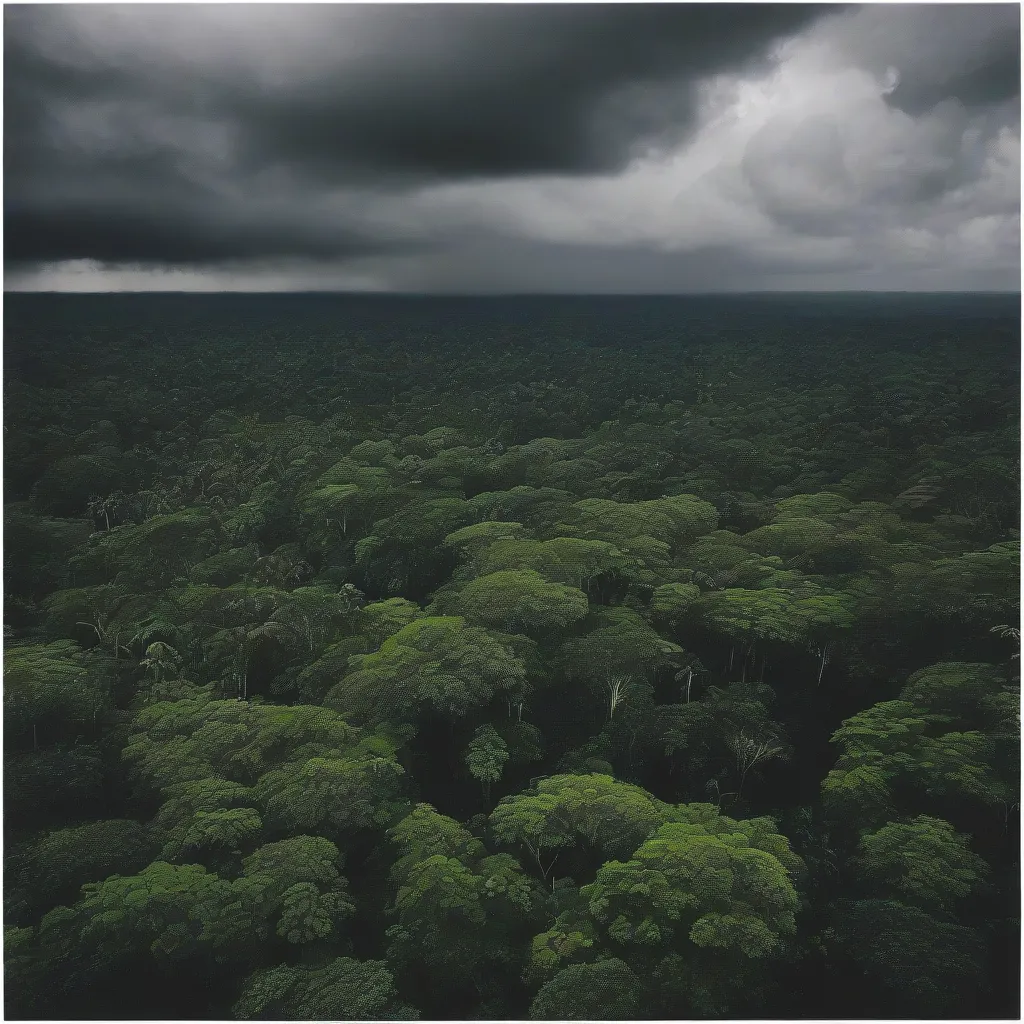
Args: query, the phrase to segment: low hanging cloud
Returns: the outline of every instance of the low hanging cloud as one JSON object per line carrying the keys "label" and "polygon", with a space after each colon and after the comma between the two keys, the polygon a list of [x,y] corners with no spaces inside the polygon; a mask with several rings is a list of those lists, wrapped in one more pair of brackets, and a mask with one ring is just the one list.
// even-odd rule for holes
{"label": "low hanging cloud", "polygon": [[1010,6],[850,6],[682,5],[309,5],[43,6],[5,7],[5,258],[8,288],[331,289],[474,291],[697,291],[772,288],[1016,288],[1019,282],[1019,8]]}

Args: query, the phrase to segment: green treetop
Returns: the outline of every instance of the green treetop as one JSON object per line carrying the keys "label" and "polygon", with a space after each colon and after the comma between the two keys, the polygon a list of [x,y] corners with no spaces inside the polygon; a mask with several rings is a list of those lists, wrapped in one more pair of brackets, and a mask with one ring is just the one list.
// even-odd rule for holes
{"label": "green treetop", "polygon": [[[763,820],[751,824],[721,817],[708,804],[678,807],[675,820],[661,825],[635,851],[628,861],[608,861],[549,931],[534,939],[534,970],[542,974],[554,972],[567,962],[596,955],[616,957],[632,967],[638,977],[652,977],[673,1016],[721,1014],[744,999],[765,973],[763,963],[781,954],[795,930],[794,916],[800,902],[787,863],[798,868],[800,861],[789,852],[787,842]],[[671,960],[674,966],[665,982],[665,968]]]}
{"label": "green treetop", "polygon": [[99,718],[111,708],[112,662],[103,656],[85,653],[74,642],[65,640],[45,645],[27,645],[8,649],[4,661],[4,714],[9,743],[35,748],[93,730]]}
{"label": "green treetop", "polygon": [[490,821],[496,839],[508,845],[520,847],[545,880],[550,876],[560,852],[577,846],[589,854],[600,858],[628,854],[660,824],[672,818],[671,809],[641,788],[617,781],[606,775],[559,775],[540,780],[534,789],[502,800],[491,814]]}
{"label": "green treetop", "polygon": [[328,1020],[416,1020],[419,1012],[398,1000],[393,976],[384,961],[358,960],[342,956],[322,966],[284,964],[257,972],[246,979],[240,997],[232,1010],[238,1019]]}
{"label": "green treetop", "polygon": [[529,1019],[546,1020],[632,1019],[643,1014],[646,993],[640,980],[626,964],[614,957],[590,963],[574,964],[562,969],[541,987],[530,1006]]}
{"label": "green treetop", "polygon": [[359,658],[352,673],[328,694],[327,705],[368,722],[415,722],[421,706],[428,706],[445,717],[458,718],[489,704],[499,694],[522,693],[526,680],[526,667],[510,646],[488,630],[469,625],[460,617],[426,617],[410,623],[384,642],[378,652]]}
{"label": "green treetop", "polygon": [[988,873],[987,863],[970,851],[970,837],[958,833],[944,820],[920,814],[906,823],[891,822],[876,832],[861,836],[856,867],[867,883],[879,894],[890,894],[900,901],[929,910],[942,910],[951,908],[971,895],[984,881]]}
{"label": "green treetop", "polygon": [[420,964],[432,972],[436,983],[451,984],[468,981],[481,996],[491,982],[511,969],[516,974],[532,928],[538,925],[542,895],[535,881],[525,874],[515,859],[505,854],[492,855],[460,825],[426,805],[420,805],[391,831],[400,854],[391,872],[397,888],[391,913],[396,922],[388,931],[391,959],[403,964]]}
{"label": "green treetop", "polygon": [[500,780],[509,757],[508,745],[489,722],[477,730],[468,746],[465,758],[465,762],[470,774],[481,782],[485,801],[489,800],[491,784]]}
{"label": "green treetop", "polygon": [[994,666],[946,663],[923,669],[910,678],[898,700],[880,703],[845,721],[832,739],[843,752],[822,785],[825,804],[838,814],[848,814],[868,827],[880,825],[900,813],[943,809],[943,801],[978,803],[991,806],[1015,803],[1017,790],[1014,736],[1019,735],[1019,723],[1006,715],[1002,676]]}
{"label": "green treetop", "polygon": [[576,588],[549,582],[533,570],[508,570],[479,577],[466,584],[459,592],[456,599],[458,610],[469,620],[500,628],[509,633],[521,632],[537,637],[549,636],[563,631],[586,616],[589,607],[586,595]]}

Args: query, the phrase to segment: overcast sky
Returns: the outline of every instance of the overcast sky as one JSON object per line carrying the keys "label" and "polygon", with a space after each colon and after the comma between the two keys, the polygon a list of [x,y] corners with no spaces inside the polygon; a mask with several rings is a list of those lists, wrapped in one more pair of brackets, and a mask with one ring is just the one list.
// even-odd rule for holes
{"label": "overcast sky", "polygon": [[1020,8],[1016,5],[835,6],[711,5],[5,5],[5,286],[9,289],[337,289],[464,292],[486,291],[663,292],[782,289],[1018,289],[1020,280]]}

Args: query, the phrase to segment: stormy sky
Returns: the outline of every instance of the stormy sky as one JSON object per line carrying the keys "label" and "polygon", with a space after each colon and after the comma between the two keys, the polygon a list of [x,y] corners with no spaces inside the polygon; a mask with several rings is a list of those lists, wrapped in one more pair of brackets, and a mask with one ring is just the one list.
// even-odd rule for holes
{"label": "stormy sky", "polygon": [[460,292],[668,292],[790,289],[1017,290],[1020,279],[1020,10],[1018,5],[811,6],[741,5],[399,5],[5,5],[5,285],[8,289],[113,290],[331,289]]}

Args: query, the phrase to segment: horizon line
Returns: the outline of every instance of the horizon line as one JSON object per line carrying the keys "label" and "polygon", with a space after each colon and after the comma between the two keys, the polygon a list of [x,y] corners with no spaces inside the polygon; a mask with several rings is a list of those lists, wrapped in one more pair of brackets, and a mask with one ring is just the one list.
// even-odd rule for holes
{"label": "horizon line", "polygon": [[116,289],[94,290],[70,289],[3,289],[3,295],[30,296],[151,296],[155,295],[202,296],[240,295],[281,296],[312,295],[342,297],[407,298],[680,298],[742,296],[831,295],[962,295],[1021,296],[1021,289],[762,289],[664,292],[514,291],[397,291],[330,289],[225,289],[217,290],[195,289]]}

